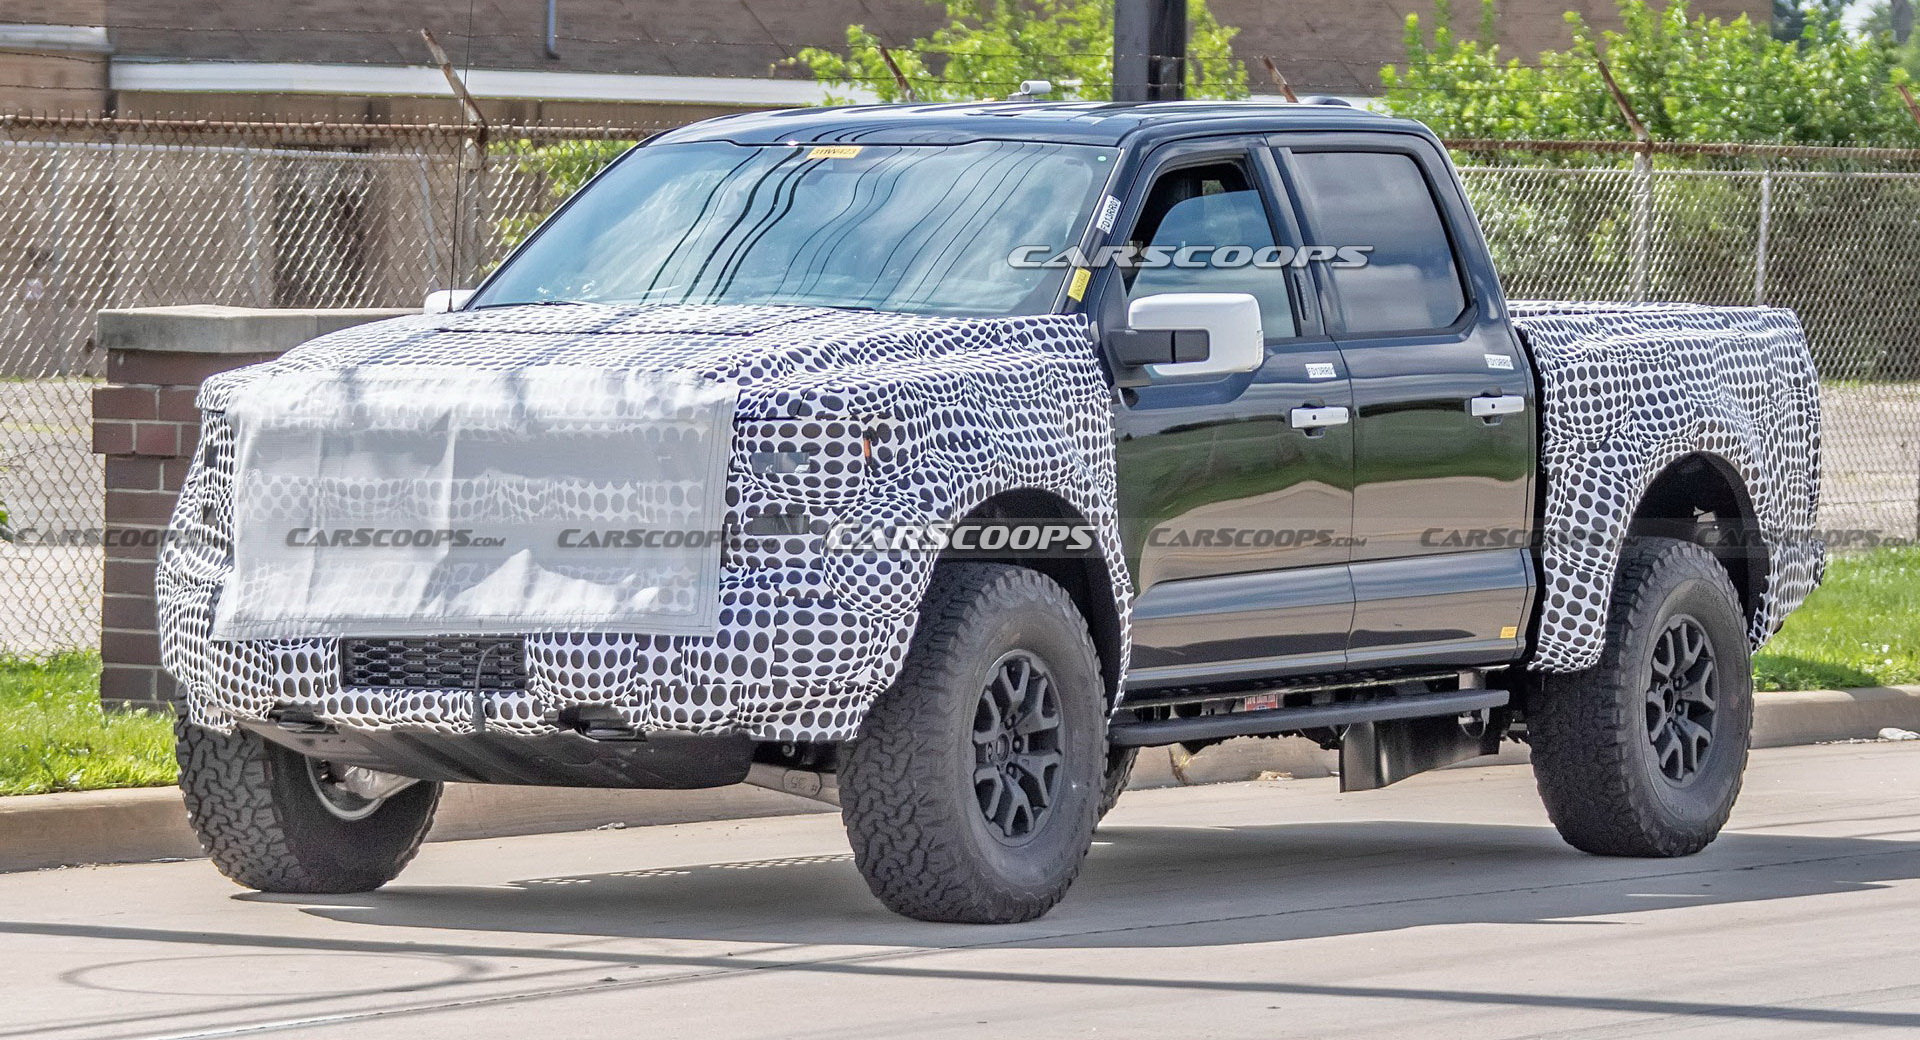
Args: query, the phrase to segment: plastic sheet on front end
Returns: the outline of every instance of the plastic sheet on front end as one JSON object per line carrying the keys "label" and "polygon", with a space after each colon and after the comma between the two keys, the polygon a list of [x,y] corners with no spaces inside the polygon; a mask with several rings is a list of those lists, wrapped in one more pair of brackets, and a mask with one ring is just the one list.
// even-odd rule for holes
{"label": "plastic sheet on front end", "polygon": [[330,371],[279,370],[237,392],[227,411],[235,430],[233,569],[216,607],[215,639],[282,639],[360,635],[495,635],[571,631],[698,635],[717,631],[722,522],[736,388],[679,375],[560,366],[494,370],[440,366],[374,365]]}

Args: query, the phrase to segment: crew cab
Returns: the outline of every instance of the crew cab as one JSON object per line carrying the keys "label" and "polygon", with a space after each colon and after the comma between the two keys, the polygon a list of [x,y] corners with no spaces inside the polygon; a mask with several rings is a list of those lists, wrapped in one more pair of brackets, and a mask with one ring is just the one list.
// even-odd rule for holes
{"label": "crew cab", "polygon": [[756,764],[832,778],[859,868],[885,905],[920,919],[1003,923],[1039,917],[1065,895],[1139,748],[1290,734],[1339,750],[1344,788],[1369,789],[1524,738],[1553,822],[1572,845],[1600,855],[1681,856],[1713,841],[1738,794],[1753,706],[1750,656],[1818,581],[1818,397],[1806,340],[1790,311],[1669,304],[1507,302],[1446,150],[1422,125],[1325,104],[1004,104],[816,109],[723,117],[661,134],[609,165],[480,285],[421,314],[338,332],[204,385],[202,446],[180,499],[158,581],[165,662],[185,693],[178,742],[189,811],[215,864],[240,884],[267,891],[362,892],[394,878],[425,835],[443,781],[683,789],[742,782]]}

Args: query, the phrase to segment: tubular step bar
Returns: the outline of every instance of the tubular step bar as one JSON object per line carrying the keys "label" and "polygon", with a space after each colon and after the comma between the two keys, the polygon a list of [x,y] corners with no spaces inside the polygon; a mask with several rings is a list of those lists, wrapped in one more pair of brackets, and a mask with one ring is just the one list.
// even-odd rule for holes
{"label": "tubular step bar", "polygon": [[1279,708],[1157,720],[1115,722],[1109,729],[1109,742],[1115,747],[1144,747],[1248,735],[1267,735],[1298,730],[1343,726],[1375,722],[1457,714],[1500,707],[1509,703],[1510,692],[1502,689],[1465,689],[1457,691],[1396,696],[1356,703]]}

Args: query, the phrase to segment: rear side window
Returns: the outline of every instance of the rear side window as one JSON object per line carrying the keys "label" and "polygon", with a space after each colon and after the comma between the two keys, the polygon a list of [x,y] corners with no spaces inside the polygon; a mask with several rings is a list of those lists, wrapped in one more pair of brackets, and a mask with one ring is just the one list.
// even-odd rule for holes
{"label": "rear side window", "polygon": [[1467,305],[1459,270],[1433,194],[1415,159],[1405,154],[1378,152],[1305,152],[1291,157],[1312,217],[1314,242],[1335,246],[1372,246],[1366,265],[1329,267],[1348,333],[1374,333],[1446,328],[1457,320]]}

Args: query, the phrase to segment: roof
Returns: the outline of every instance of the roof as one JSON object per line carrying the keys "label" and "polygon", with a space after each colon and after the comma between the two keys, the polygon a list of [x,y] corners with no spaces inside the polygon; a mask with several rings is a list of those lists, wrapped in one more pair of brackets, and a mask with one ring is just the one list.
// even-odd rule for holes
{"label": "roof", "polygon": [[693,124],[656,137],[652,143],[723,141],[742,144],[774,144],[790,142],[834,142],[870,144],[955,144],[981,140],[1023,140],[1118,146],[1137,136],[1157,139],[1206,133],[1269,132],[1284,130],[1388,130],[1431,135],[1414,121],[1392,118],[1341,105],[1196,101],[1128,104],[1087,102],[1071,103],[980,102],[932,105],[884,105],[797,109],[726,116]]}

